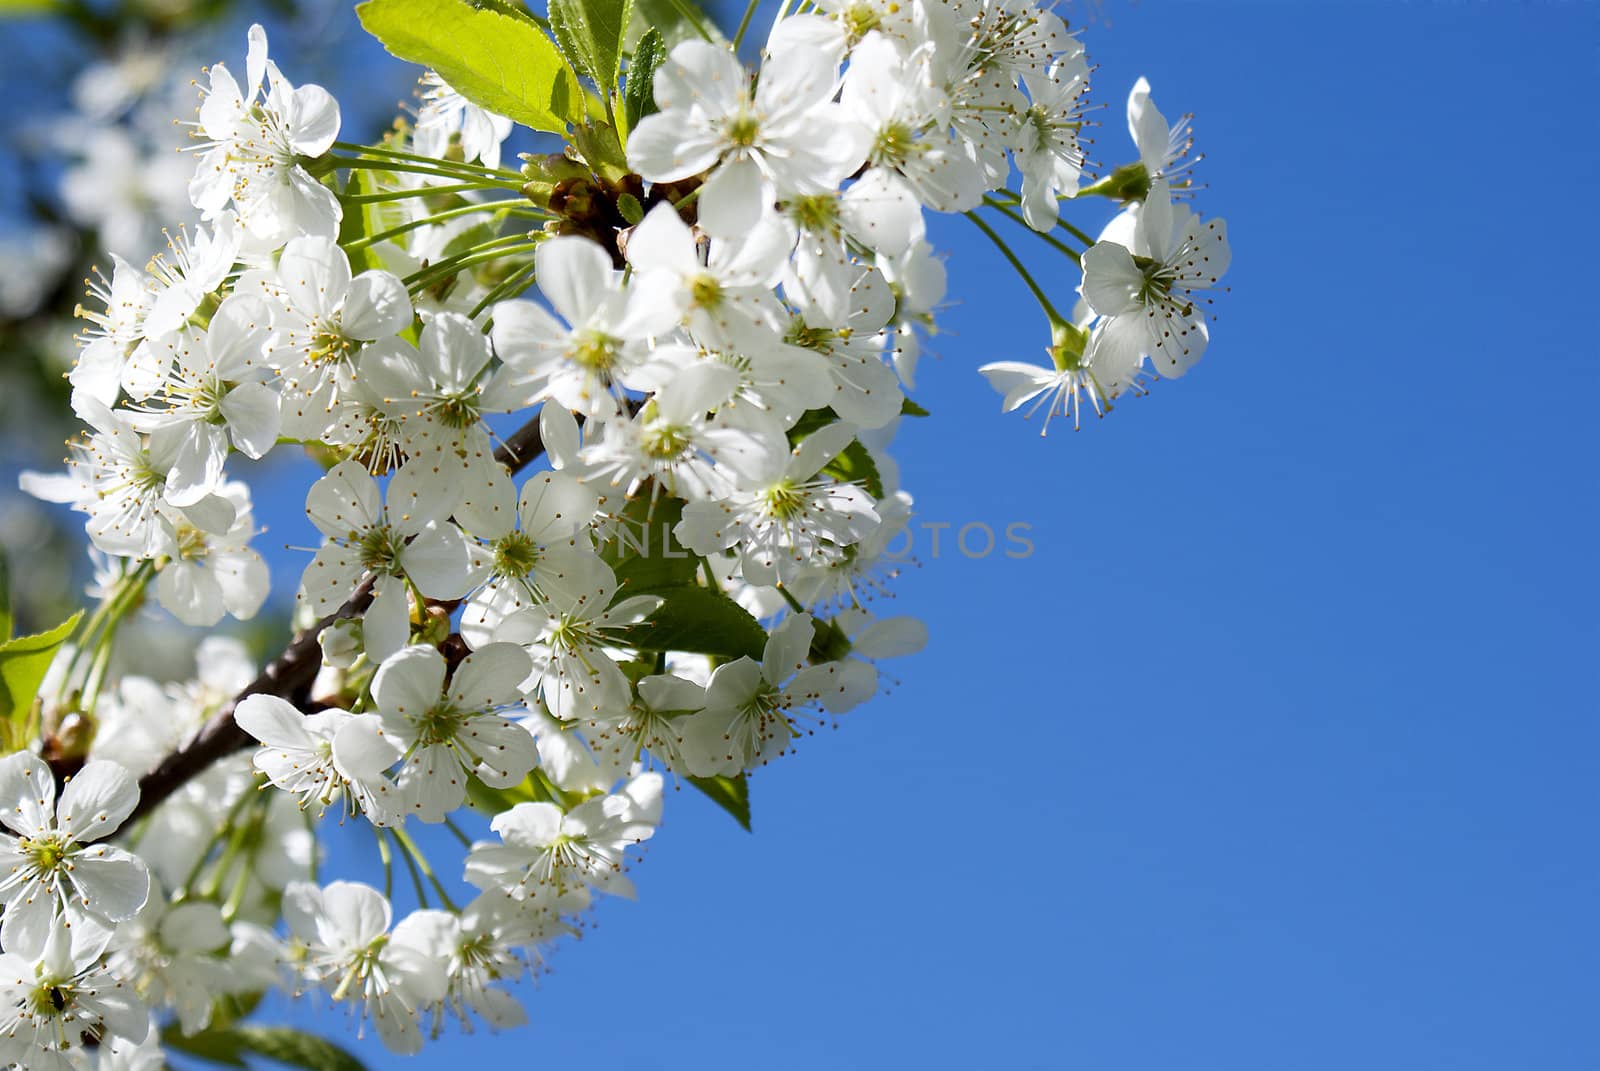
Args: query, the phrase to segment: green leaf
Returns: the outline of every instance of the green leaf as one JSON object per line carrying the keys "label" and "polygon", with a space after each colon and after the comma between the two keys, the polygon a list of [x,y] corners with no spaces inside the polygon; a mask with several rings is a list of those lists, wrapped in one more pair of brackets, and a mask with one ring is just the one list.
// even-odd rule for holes
{"label": "green leaf", "polygon": [[[875,498],[882,498],[884,493],[881,475],[868,450],[857,440],[853,440],[838,456],[824,466],[823,471],[839,480],[858,484]],[[805,412],[787,434],[791,445],[798,443],[811,434],[837,421],[838,417],[830,407]]]}
{"label": "green leaf", "polygon": [[628,130],[632,130],[641,119],[658,111],[653,96],[653,77],[656,70],[667,57],[667,48],[659,32],[652,27],[639,41],[629,62],[624,93],[624,113]]}
{"label": "green leaf", "polygon": [[666,601],[644,621],[630,628],[625,635],[627,644],[644,650],[693,652],[725,658],[748,656],[761,660],[768,634],[753,616],[735,601],[719,591],[697,585],[653,591]]}
{"label": "green leaf", "polygon": [[844,482],[857,483],[876,499],[882,499],[884,492],[881,476],[868,450],[857,440],[853,440],[845,449],[824,467],[823,471]]}
{"label": "green leaf", "polygon": [[751,831],[751,815],[748,782],[745,774],[741,773],[735,777],[716,776],[712,777],[688,777],[687,780],[710,799],[734,817],[741,827],[747,831]]}
{"label": "green leaf", "polygon": [[593,81],[602,94],[610,94],[617,84],[626,31],[632,12],[633,0],[548,0],[549,20],[559,45],[570,61]]}
{"label": "green leaf", "polygon": [[931,415],[929,411],[909,398],[905,398],[902,403],[901,412],[902,416],[925,417]]}
{"label": "green leaf", "polygon": [[533,129],[563,133],[567,124],[583,121],[584,97],[561,53],[530,16],[502,0],[366,0],[355,8],[362,24],[395,57],[432,68],[461,95],[472,102]]}
{"label": "green leaf", "polygon": [[43,680],[59,648],[73,632],[82,616],[81,610],[51,631],[35,635],[10,639],[0,645],[0,713],[0,719],[8,720],[29,712]]}
{"label": "green leaf", "polygon": [[623,509],[615,537],[602,547],[602,556],[614,569],[622,595],[647,594],[696,584],[700,559],[679,542],[673,530],[681,518],[684,501],[664,495],[652,498],[653,489],[647,486],[642,493],[629,500]]}
{"label": "green leaf", "polygon": [[370,245],[351,250],[352,243],[385,229],[376,223],[379,208],[384,202],[353,202],[347,199],[375,192],[375,171],[355,168],[350,174],[344,192],[338,242],[348,253],[352,274],[382,267]]}
{"label": "green leaf", "polygon": [[62,0],[0,0],[0,17],[21,17],[40,14],[53,13],[64,7]]}
{"label": "green leaf", "polygon": [[470,777],[467,782],[467,795],[469,805],[490,816],[498,815],[520,803],[549,801],[551,797],[534,774],[530,773],[523,781],[505,788],[493,788],[484,784],[476,777]]}
{"label": "green leaf", "polygon": [[323,1038],[286,1027],[239,1026],[219,1029],[210,1029],[186,1036],[172,1028],[162,1031],[162,1041],[167,1047],[214,1063],[241,1068],[251,1067],[244,1057],[257,1056],[305,1071],[366,1071],[364,1065],[349,1052]]}

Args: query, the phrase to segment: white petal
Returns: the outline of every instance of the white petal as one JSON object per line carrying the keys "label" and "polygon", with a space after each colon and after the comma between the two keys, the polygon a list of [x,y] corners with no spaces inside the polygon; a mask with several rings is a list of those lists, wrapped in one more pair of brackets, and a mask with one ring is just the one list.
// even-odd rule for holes
{"label": "white petal", "polygon": [[337,465],[315,483],[307,495],[306,514],[323,534],[333,538],[350,537],[377,524],[382,512],[380,493],[376,483],[364,467],[351,459]]}
{"label": "white petal", "polygon": [[227,421],[233,444],[248,457],[259,459],[275,445],[281,426],[280,400],[278,394],[262,383],[243,383],[231,390],[220,404],[220,410]]}
{"label": "white petal", "polygon": [[610,288],[615,274],[610,256],[596,243],[589,239],[575,236],[557,236],[541,243],[534,255],[539,288],[557,312],[576,328],[582,326]]}
{"label": "white petal", "polygon": [[209,571],[198,563],[181,560],[170,561],[157,576],[157,593],[159,604],[181,622],[192,627],[209,627],[220,621],[226,612],[221,588]]}
{"label": "white petal", "polygon": [[95,845],[73,858],[72,881],[79,895],[78,905],[90,913],[115,921],[123,921],[133,917],[144,906],[150,890],[150,876],[143,861],[125,850],[107,845]]}
{"label": "white petal", "polygon": [[774,193],[772,186],[754,160],[746,158],[725,163],[711,174],[703,186],[698,201],[699,222],[702,229],[714,237],[734,238],[746,234],[757,225],[770,208]]}
{"label": "white petal", "polygon": [[266,746],[289,751],[310,750],[314,745],[305,727],[304,717],[296,707],[280,697],[262,694],[252,694],[239,702],[234,711],[235,723]]}
{"label": "white petal", "polygon": [[342,313],[341,326],[350,337],[365,340],[375,340],[399,334],[412,325],[413,309],[405,286],[398,277],[386,271],[370,270],[355,277],[351,282]]}
{"label": "white petal", "polygon": [[380,711],[415,716],[423,713],[438,703],[441,696],[446,670],[445,658],[432,646],[416,645],[404,649],[383,662],[374,677],[371,690]]}
{"label": "white petal", "polygon": [[374,581],[374,598],[362,615],[362,637],[364,649],[370,662],[380,663],[402,649],[409,638],[410,626],[406,584],[401,578],[385,574]]}
{"label": "white petal", "polygon": [[54,824],[56,791],[54,778],[44,762],[30,753],[24,751],[12,754],[0,761],[0,822],[23,836],[36,837]]}
{"label": "white petal", "polygon": [[460,710],[488,710],[517,702],[521,697],[520,686],[533,670],[532,660],[521,646],[508,643],[492,643],[478,649],[459,665],[450,684],[450,697]]}

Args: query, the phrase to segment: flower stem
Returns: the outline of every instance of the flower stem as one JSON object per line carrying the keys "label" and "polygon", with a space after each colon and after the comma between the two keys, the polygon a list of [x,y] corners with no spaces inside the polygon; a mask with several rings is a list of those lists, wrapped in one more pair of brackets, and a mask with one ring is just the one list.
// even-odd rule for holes
{"label": "flower stem", "polygon": [[514,199],[501,199],[450,208],[347,243],[343,247],[348,251],[355,251],[421,227],[484,211],[499,211],[523,207]]}
{"label": "flower stem", "polygon": [[436,164],[461,170],[478,170],[487,175],[520,181],[523,177],[520,172],[510,169],[460,161],[441,161],[437,158],[381,146],[370,146],[347,142],[335,142],[333,148],[339,150],[360,155],[385,157],[399,160],[430,164]]}
{"label": "flower stem", "polygon": [[1052,324],[1063,324],[1068,322],[1055,308],[1049,299],[1022,262],[1003,239],[974,211],[968,211],[963,214],[985,234],[1006,258],[1017,272],[1039,303]]}
{"label": "flower stem", "polygon": [[[1076,239],[1084,244],[1086,248],[1097,244],[1097,240],[1073,225],[1064,218],[1058,218],[1058,225]],[[986,197],[986,203],[991,203],[995,208],[1003,205],[1013,207],[1022,203],[1021,195],[1011,190],[1003,188],[997,192],[1005,195],[1010,200],[1003,202]],[[1057,201],[1072,199],[1064,196],[1058,196]],[[1079,190],[1080,195],[1086,191]]]}
{"label": "flower stem", "polygon": [[985,197],[984,203],[1026,228],[1031,233],[1066,255],[1081,266],[1081,254],[1047,232],[1038,231],[1028,224],[1024,217],[1007,204]]}
{"label": "flower stem", "polygon": [[419,907],[427,907],[428,899],[425,886],[416,861],[409,851],[405,851],[405,842],[401,840],[402,832],[392,827],[388,827],[388,832],[402,849],[402,858],[406,865],[411,877]]}
{"label": "flower stem", "polygon": [[334,167],[350,170],[364,169],[415,174],[431,177],[470,180],[477,184],[477,188],[486,189],[504,188],[520,192],[522,182],[493,177],[468,170],[458,170],[437,166],[425,167],[418,165],[385,160],[333,157]]}
{"label": "flower stem", "polygon": [[187,899],[200,875],[213,850],[222,839],[234,826],[242,810],[256,794],[257,785],[253,782],[229,808],[219,824],[214,828],[211,838],[199,854],[177,891],[176,899]]}
{"label": "flower stem", "polygon": [[348,203],[356,204],[377,203],[401,200],[411,198],[503,188],[499,186],[488,186],[479,182],[465,182],[457,184],[386,191],[369,194],[355,194],[347,195],[342,199]]}
{"label": "flower stem", "polygon": [[433,872],[425,855],[403,828],[393,827],[392,832],[398,845],[405,851],[433,887],[440,900],[448,910],[455,911],[457,909],[446,889]]}
{"label": "flower stem", "polygon": [[383,892],[385,899],[392,899],[393,893],[393,877],[392,856],[388,841],[381,827],[373,827],[375,834],[375,839],[383,870],[384,878]]}
{"label": "flower stem", "polygon": [[535,265],[531,263],[516,270],[485,294],[469,313],[469,319],[474,319],[485,310],[504,298],[512,295],[518,286],[525,286],[531,284],[532,280],[528,278],[535,269]]}
{"label": "flower stem", "polygon": [[760,2],[760,0],[749,0],[738,27],[732,41],[735,53],[739,48]]}
{"label": "flower stem", "polygon": [[700,36],[708,42],[714,42],[714,38],[706,26],[699,12],[695,9],[692,0],[670,0],[671,5],[680,16],[693,27]]}
{"label": "flower stem", "polygon": [[411,291],[420,291],[468,266],[536,248],[538,243],[529,241],[526,233],[506,236],[479,244],[450,257],[428,265],[409,275],[403,280]]}

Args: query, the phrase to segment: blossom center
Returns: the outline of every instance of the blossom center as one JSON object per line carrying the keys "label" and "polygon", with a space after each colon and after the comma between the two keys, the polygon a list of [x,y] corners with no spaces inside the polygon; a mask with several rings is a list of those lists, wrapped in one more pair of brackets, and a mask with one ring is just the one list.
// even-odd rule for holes
{"label": "blossom center", "polygon": [[314,365],[326,365],[346,362],[351,358],[356,346],[355,342],[330,325],[320,325],[312,335],[308,353],[309,361]]}
{"label": "blossom center", "polygon": [[721,304],[723,297],[722,287],[719,281],[709,273],[701,273],[694,278],[690,284],[690,293],[693,304],[701,309],[712,309]]}
{"label": "blossom center", "polygon": [[38,872],[52,872],[60,867],[68,855],[68,846],[58,835],[50,834],[43,837],[31,839],[24,838],[22,843],[23,851]]}
{"label": "blossom center", "polygon": [[617,363],[620,349],[618,339],[597,330],[589,329],[576,334],[570,356],[574,363],[587,370],[598,373],[609,372]]}
{"label": "blossom center", "polygon": [[376,525],[362,534],[356,546],[363,568],[376,573],[397,573],[401,539],[388,525]]}
{"label": "blossom center", "polygon": [[805,497],[801,489],[792,482],[785,480],[765,490],[765,498],[766,510],[770,516],[780,520],[790,519],[803,511],[805,504]]}
{"label": "blossom center", "polygon": [[175,526],[176,556],[181,560],[194,560],[204,557],[208,548],[208,539],[205,533],[186,522],[181,521]]}
{"label": "blossom center", "polygon": [[510,578],[523,578],[533,572],[540,558],[540,550],[537,543],[524,532],[514,531],[495,542],[493,552],[493,569],[498,575]]}
{"label": "blossom center", "polygon": [[35,1015],[44,1019],[60,1018],[74,1002],[75,992],[71,985],[41,983],[32,989],[29,995],[29,1002]]}
{"label": "blossom center", "polygon": [[726,139],[735,149],[746,150],[755,146],[759,140],[760,122],[756,116],[742,109],[739,113],[729,118],[725,124],[723,132]]}
{"label": "blossom center", "polygon": [[687,427],[658,421],[645,428],[641,435],[640,447],[643,453],[652,460],[665,461],[681,457],[692,441]]}
{"label": "blossom center", "polygon": [[915,141],[915,133],[909,125],[903,122],[894,121],[886,124],[878,131],[874,144],[872,153],[874,161],[885,164],[896,165],[903,163],[910,155]]}
{"label": "blossom center", "polygon": [[790,202],[790,211],[795,221],[801,229],[817,233],[831,233],[837,231],[839,224],[839,213],[837,199],[831,195],[814,195],[797,198]]}
{"label": "blossom center", "polygon": [[442,701],[414,719],[417,730],[417,743],[422,746],[427,746],[447,743],[455,739],[466,720],[466,715],[446,701]]}

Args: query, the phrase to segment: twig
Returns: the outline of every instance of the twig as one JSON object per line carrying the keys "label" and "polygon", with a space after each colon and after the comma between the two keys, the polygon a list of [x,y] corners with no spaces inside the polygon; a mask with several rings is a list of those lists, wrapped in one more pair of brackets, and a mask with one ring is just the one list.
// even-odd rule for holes
{"label": "twig", "polygon": [[[253,746],[256,740],[237,725],[233,716],[237,704],[249,695],[264,694],[296,701],[310,688],[322,664],[318,634],[335,621],[360,615],[370,604],[373,597],[373,577],[368,577],[342,606],[310,628],[297,635],[278,656],[268,663],[251,683],[219,709],[190,740],[168,756],[140,780],[140,801],[127,822],[131,823],[157,806],[184,784],[227,755]],[[501,443],[494,458],[515,473],[528,465],[544,451],[537,415]]]}

